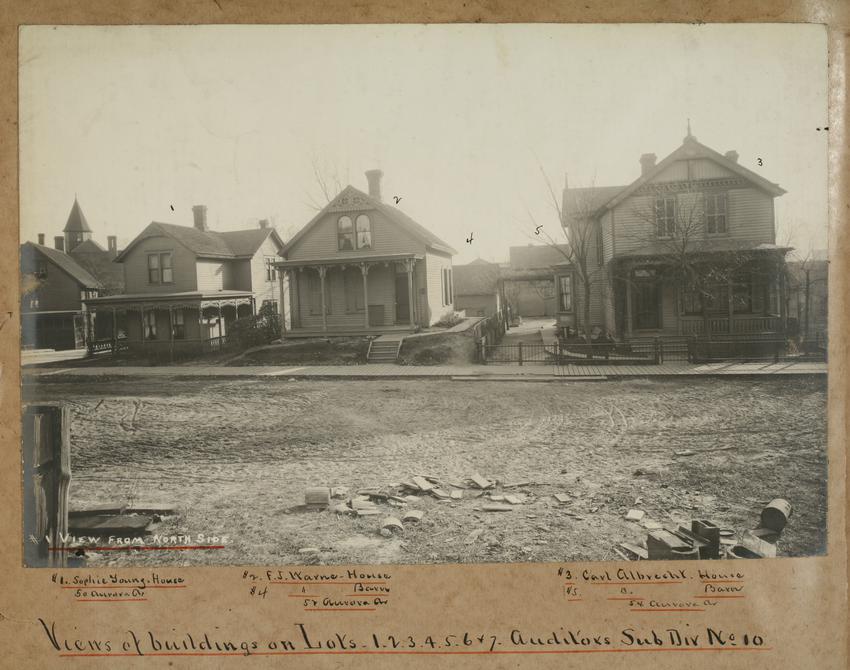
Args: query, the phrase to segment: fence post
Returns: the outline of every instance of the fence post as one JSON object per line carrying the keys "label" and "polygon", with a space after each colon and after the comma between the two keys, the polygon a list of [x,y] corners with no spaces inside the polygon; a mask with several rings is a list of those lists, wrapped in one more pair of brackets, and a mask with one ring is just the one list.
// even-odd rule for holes
{"label": "fence post", "polygon": [[68,407],[55,404],[27,405],[24,410],[23,431],[24,479],[24,544],[25,564],[34,567],[48,565],[56,567],[65,567],[67,554],[61,550],[64,545],[60,537],[68,532],[68,494],[70,482],[70,428]]}
{"label": "fence post", "polygon": [[479,346],[479,350],[480,362],[483,366],[487,364],[487,359],[486,354],[487,356],[486,345],[486,336],[482,336],[478,342]]}
{"label": "fence post", "polygon": [[778,363],[779,362],[780,354],[780,348],[783,344],[782,341],[777,340],[775,346],[774,359],[774,363]]}
{"label": "fence post", "polygon": [[518,357],[519,365],[522,366],[523,364],[523,343],[519,341],[518,348]]}

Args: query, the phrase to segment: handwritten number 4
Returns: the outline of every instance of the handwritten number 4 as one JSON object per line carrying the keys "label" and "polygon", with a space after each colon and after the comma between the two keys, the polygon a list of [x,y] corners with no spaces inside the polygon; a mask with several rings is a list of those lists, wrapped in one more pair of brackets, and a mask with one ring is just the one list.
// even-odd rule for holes
{"label": "handwritten number 4", "polygon": [[470,235],[467,239],[466,237],[466,242],[469,244],[471,244],[473,240],[473,233],[470,233]]}

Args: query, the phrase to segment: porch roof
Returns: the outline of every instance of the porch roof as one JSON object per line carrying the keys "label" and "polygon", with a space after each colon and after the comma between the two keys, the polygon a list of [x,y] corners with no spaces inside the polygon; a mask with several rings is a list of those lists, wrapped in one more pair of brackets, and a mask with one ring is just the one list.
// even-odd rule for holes
{"label": "porch roof", "polygon": [[99,307],[130,307],[137,308],[141,306],[159,307],[200,306],[204,307],[225,304],[249,303],[253,297],[253,293],[249,291],[221,290],[208,292],[198,291],[179,292],[159,294],[145,294],[141,293],[113,295],[87,299],[83,301],[89,308],[95,309]]}
{"label": "porch roof", "polygon": [[614,260],[647,259],[680,256],[683,252],[695,256],[706,255],[743,254],[756,256],[761,255],[784,255],[794,248],[767,243],[758,243],[749,241],[724,238],[697,240],[691,248],[682,249],[677,246],[675,240],[659,240],[623,254],[618,254]]}
{"label": "porch roof", "polygon": [[282,269],[317,266],[338,266],[353,265],[361,263],[385,263],[413,259],[420,260],[424,257],[422,254],[410,253],[397,253],[395,254],[365,254],[347,255],[342,257],[307,258],[303,259],[276,261],[275,266]]}

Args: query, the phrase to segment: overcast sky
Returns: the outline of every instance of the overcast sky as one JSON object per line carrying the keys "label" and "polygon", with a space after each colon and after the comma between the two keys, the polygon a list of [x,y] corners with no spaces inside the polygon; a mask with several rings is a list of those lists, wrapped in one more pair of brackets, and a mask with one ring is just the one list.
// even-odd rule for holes
{"label": "overcast sky", "polygon": [[775,202],[780,242],[791,229],[795,247],[826,248],[827,209],[827,133],[816,129],[827,124],[826,32],[819,26],[768,25],[694,26],[433,25],[429,26],[27,27],[21,33],[21,240],[60,234],[76,194],[99,243],[114,233],[122,247],[153,219],[191,226],[193,204],[207,204],[213,230],[239,229],[268,217],[288,236],[312,218],[321,199],[313,168],[366,191],[365,169],[382,168],[384,200],[400,197],[399,207],[460,251],[454,262],[507,259],[509,245],[528,243],[534,220],[554,232],[558,226],[540,167],[559,191],[568,172],[571,186],[628,184],[639,176],[639,154],[654,151],[660,160],[682,143],[688,117],[697,140],[721,152],[737,149],[741,163],[789,191]]}

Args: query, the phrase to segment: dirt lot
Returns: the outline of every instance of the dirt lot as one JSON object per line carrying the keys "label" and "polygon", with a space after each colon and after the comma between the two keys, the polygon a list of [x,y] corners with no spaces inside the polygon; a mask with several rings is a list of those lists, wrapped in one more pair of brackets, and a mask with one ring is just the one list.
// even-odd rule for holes
{"label": "dirt lot", "polygon": [[[665,525],[699,516],[740,532],[755,525],[764,502],[779,496],[791,501],[795,510],[780,543],[780,555],[822,554],[826,541],[826,378],[743,380],[694,379],[556,383],[415,381],[290,381],[284,380],[213,381],[53,383],[24,389],[25,400],[65,400],[73,406],[71,506],[132,501],[175,502],[180,510],[152,528],[160,533],[228,535],[225,550],[104,552],[90,556],[90,565],[476,562],[598,560],[617,558],[611,548],[616,542],[641,540],[647,531],[622,517],[633,506]],[[442,502],[424,495],[413,507],[425,513],[420,524],[406,523],[404,533],[386,539],[378,533],[383,516],[353,518],[329,512],[296,512],[307,486],[386,487],[418,473],[456,481],[476,472],[504,483],[527,481],[529,485],[495,492],[519,494],[525,501],[508,512],[483,512],[481,497]],[[570,503],[557,504],[553,493],[570,494]],[[319,555],[298,553],[305,547],[319,548]],[[379,504],[388,514],[399,510]]]}

